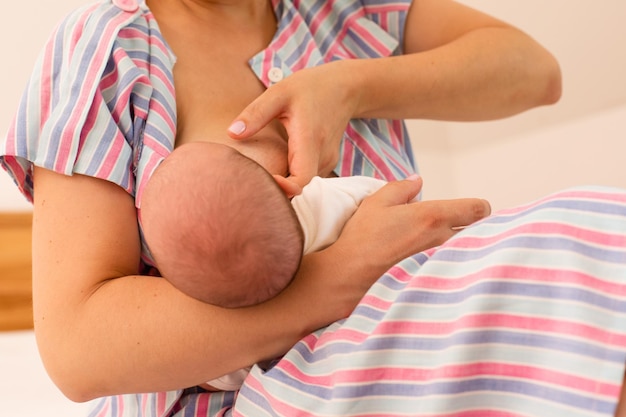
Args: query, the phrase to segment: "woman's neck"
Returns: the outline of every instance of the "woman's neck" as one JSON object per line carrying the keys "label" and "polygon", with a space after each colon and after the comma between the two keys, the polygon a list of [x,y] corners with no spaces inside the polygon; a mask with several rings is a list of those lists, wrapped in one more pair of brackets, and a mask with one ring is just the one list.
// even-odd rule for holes
{"label": "woman's neck", "polygon": [[259,22],[267,21],[269,13],[273,19],[273,9],[270,1],[266,0],[146,0],[146,3],[153,12],[160,10],[169,13],[184,13],[194,18],[207,23],[212,23],[217,19],[221,21],[224,19],[240,22],[243,24],[252,24]]}

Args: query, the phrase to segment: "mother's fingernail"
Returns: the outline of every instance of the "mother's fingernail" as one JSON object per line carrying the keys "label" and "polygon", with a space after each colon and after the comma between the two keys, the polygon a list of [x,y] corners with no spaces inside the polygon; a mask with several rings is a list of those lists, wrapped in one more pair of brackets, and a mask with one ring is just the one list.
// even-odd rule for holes
{"label": "mother's fingernail", "polygon": [[228,131],[236,135],[240,135],[241,134],[245,131],[246,127],[245,123],[242,121],[236,121],[230,125],[228,129]]}
{"label": "mother's fingernail", "polygon": [[411,175],[405,178],[407,179],[405,180],[416,181],[420,178],[420,175],[417,174],[413,174]]}

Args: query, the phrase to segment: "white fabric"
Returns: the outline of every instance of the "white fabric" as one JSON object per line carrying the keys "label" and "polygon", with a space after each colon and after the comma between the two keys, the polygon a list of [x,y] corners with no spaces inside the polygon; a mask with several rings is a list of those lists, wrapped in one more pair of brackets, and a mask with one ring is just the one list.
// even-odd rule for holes
{"label": "white fabric", "polygon": [[225,391],[234,391],[238,390],[249,373],[251,368],[247,367],[228,374],[216,379],[209,381],[208,385],[218,390]]}
{"label": "white fabric", "polygon": [[305,238],[304,249],[304,254],[320,250],[328,246],[337,240],[345,224],[355,212],[363,199],[381,188],[387,182],[382,180],[364,176],[353,176],[349,177],[325,178],[316,177],[304,188],[301,194],[293,198],[291,202],[297,214],[303,229]]}

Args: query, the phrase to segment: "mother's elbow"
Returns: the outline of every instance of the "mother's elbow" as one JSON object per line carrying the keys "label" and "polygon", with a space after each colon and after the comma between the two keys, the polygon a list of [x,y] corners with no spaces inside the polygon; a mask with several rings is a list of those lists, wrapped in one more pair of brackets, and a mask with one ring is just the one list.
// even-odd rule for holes
{"label": "mother's elbow", "polygon": [[[76,351],[77,346],[67,338],[61,341],[56,336],[63,333],[50,329],[45,326],[35,324],[35,332],[40,356],[48,375],[52,381],[65,397],[74,402],[87,402],[100,396],[97,389],[92,389],[94,383],[84,378],[87,373],[82,365],[81,353]],[[51,333],[57,333],[50,337],[49,334]]]}
{"label": "mother's elbow", "polygon": [[547,56],[540,67],[540,74],[538,79],[543,81],[541,84],[543,87],[538,96],[538,105],[551,105],[557,103],[560,99],[562,95],[562,75],[560,66],[558,62],[551,54],[547,54]]}

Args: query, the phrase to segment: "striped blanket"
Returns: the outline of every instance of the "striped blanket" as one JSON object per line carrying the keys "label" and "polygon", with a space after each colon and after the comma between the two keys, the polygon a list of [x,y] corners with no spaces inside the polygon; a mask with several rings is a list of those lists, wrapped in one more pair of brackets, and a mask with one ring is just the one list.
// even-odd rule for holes
{"label": "striped blanket", "polygon": [[100,402],[92,416],[287,416],[353,416],[372,417],[417,416],[425,417],[610,416],[614,413],[623,379],[626,356],[626,191],[601,188],[576,188],[556,194],[524,207],[503,211],[467,229],[438,248],[404,259],[378,280],[350,317],[304,338],[268,371],[255,366],[239,393],[207,393],[197,389],[168,393],[113,397]]}

